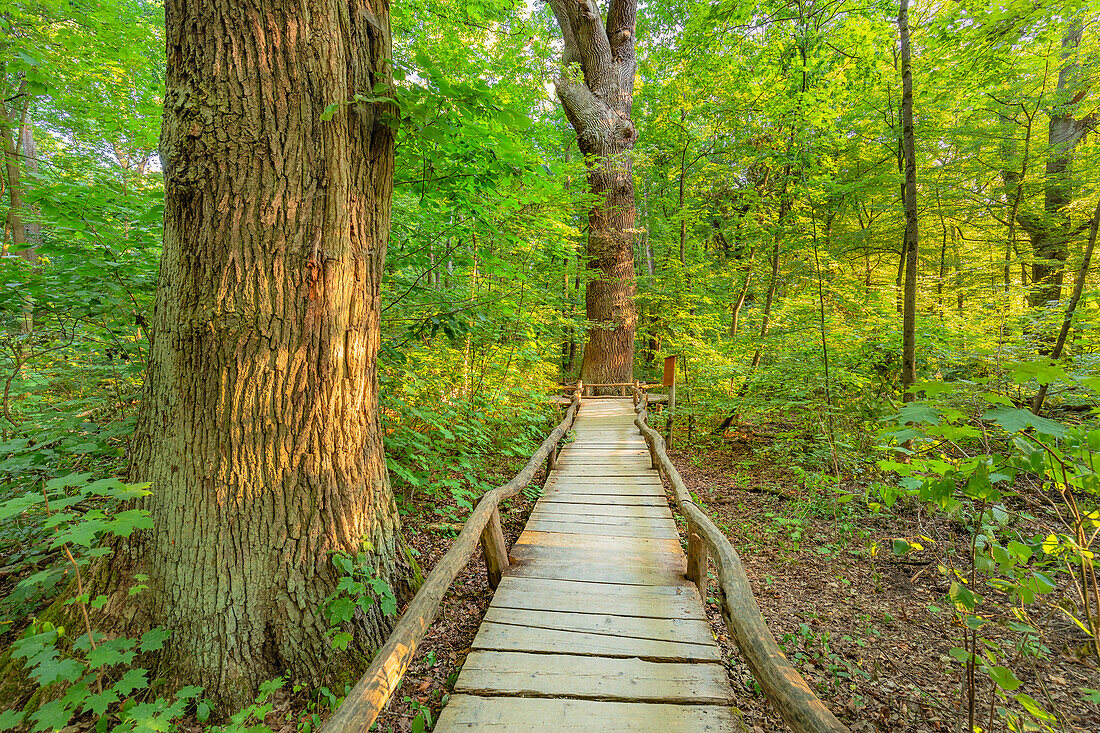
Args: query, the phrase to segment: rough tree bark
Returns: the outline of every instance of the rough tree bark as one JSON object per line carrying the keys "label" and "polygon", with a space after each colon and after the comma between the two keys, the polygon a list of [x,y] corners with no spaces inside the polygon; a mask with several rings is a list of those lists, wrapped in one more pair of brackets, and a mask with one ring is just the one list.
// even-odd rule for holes
{"label": "rough tree bark", "polygon": [[119,551],[127,572],[146,574],[150,591],[111,603],[107,618],[124,615],[127,625],[160,625],[173,631],[163,669],[171,670],[174,681],[204,685],[205,694],[229,706],[252,700],[259,682],[281,674],[315,685],[334,672],[357,674],[367,652],[385,637],[389,624],[377,605],[355,619],[352,650],[334,652],[320,608],[339,580],[331,554],[366,552],[369,567],[400,593],[407,566],[399,536],[399,521],[385,469],[377,404],[380,281],[389,229],[393,171],[393,135],[383,105],[344,107],[329,123],[320,120],[326,105],[391,83],[388,1],[300,2],[280,0],[171,0],[166,3],[167,79],[160,153],[166,177],[165,233],[145,390],[132,448],[131,479],[150,482],[154,494],[143,501],[156,525]]}
{"label": "rough tree bark", "polygon": [[595,0],[549,0],[563,35],[564,49],[556,89],[567,118],[576,133],[579,147],[586,160],[590,190],[598,198],[589,213],[588,264],[592,276],[587,283],[585,298],[587,318],[594,324],[589,328],[580,375],[585,383],[612,383],[633,381],[634,339],[637,322],[633,249],[635,206],[630,153],[638,136],[631,117],[631,112],[636,63],[634,45],[636,0],[612,0],[605,24]]}
{"label": "rough tree bark", "polygon": [[912,401],[916,397],[908,390],[916,381],[915,342],[916,298],[918,255],[918,218],[917,213],[915,141],[913,119],[913,96],[908,19],[908,0],[901,0],[898,18],[901,70],[903,90],[901,111],[902,135],[902,145],[905,164],[904,202],[906,224],[905,231],[905,267],[902,360],[901,382],[904,402]]}

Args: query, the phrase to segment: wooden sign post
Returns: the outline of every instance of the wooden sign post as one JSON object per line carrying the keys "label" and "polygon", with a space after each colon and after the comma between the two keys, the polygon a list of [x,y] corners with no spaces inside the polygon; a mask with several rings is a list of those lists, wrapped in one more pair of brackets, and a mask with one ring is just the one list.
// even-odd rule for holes
{"label": "wooden sign post", "polygon": [[669,388],[668,396],[668,414],[666,428],[667,435],[666,444],[670,450],[672,447],[672,434],[673,422],[676,405],[676,384],[675,371],[677,356],[673,355],[665,358],[664,363],[664,368],[662,385]]}

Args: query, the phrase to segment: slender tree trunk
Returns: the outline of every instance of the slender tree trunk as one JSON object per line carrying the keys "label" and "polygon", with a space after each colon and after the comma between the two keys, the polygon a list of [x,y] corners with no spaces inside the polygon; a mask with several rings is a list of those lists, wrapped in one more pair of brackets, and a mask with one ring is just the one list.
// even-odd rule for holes
{"label": "slender tree trunk", "polygon": [[937,298],[939,319],[943,322],[945,315],[944,299],[943,295],[944,287],[944,282],[946,275],[946,258],[948,234],[948,229],[944,218],[938,190],[937,191],[937,208],[941,225],[941,243],[937,282]]}
{"label": "slender tree trunk", "polygon": [[771,255],[771,270],[768,288],[765,301],[758,341],[751,363],[751,367],[754,371],[761,364],[763,347],[769,330],[771,313],[778,285],[780,266],[780,247],[782,236],[782,227],[789,209],[790,203],[786,195],[786,181],[781,197],[777,229]]}
{"label": "slender tree trunk", "polygon": [[[1066,309],[1060,331],[1050,355],[1052,359],[1056,360],[1060,358],[1072,323],[1076,308],[1081,298],[1097,239],[1098,227],[1100,227],[1100,202],[1097,203],[1092,220],[1090,233],[1081,264],[1076,280],[1074,290]],[[1043,383],[1032,402],[1032,412],[1038,416],[1041,412],[1047,391],[1047,385]]]}
{"label": "slender tree trunk", "polygon": [[740,313],[746,300],[753,274],[753,261],[754,251],[750,252],[748,265],[745,269],[745,273],[742,284],[732,308],[731,319],[730,334],[731,338],[737,335],[739,328]]}
{"label": "slender tree trunk", "polygon": [[590,190],[597,200],[589,213],[588,266],[593,272],[585,290],[586,314],[591,323],[582,361],[581,377],[585,383],[612,383],[633,381],[634,337],[637,323],[633,245],[635,214],[631,153],[638,134],[630,118],[636,65],[634,45],[636,0],[612,0],[605,25],[595,0],[551,0],[550,4],[563,35],[563,58],[555,87],[567,118],[577,135],[578,143],[587,165]]}
{"label": "slender tree trunk", "polygon": [[[1004,292],[1009,292],[1011,281],[1011,261],[1017,249],[1016,234],[1018,216],[1023,197],[1023,187],[1027,175],[1030,155],[1030,144],[1033,126],[1034,114],[1029,114],[1025,108],[1026,122],[1024,140],[1024,148],[1019,171],[1011,171],[1006,168],[1002,175],[1007,191],[1010,196],[1010,209],[1008,217],[1008,230],[1005,251],[1003,283]],[[1022,282],[1022,286],[1026,286],[1026,282]]]}
{"label": "slender tree trunk", "polygon": [[[678,209],[680,221],[679,234],[679,257],[681,265],[686,265],[686,218],[684,208],[684,198],[686,171],[686,157],[688,150],[688,145],[685,140],[682,151],[679,178],[679,188]],[[686,122],[686,110],[681,109],[681,124],[682,132]]]}
{"label": "slender tree trunk", "polygon": [[342,107],[328,123],[320,120],[326,105],[391,83],[388,2],[355,0],[310,6],[284,0],[168,0],[166,7],[167,80],[160,154],[166,178],[165,232],[146,385],[132,447],[131,476],[154,487],[142,505],[150,510],[156,528],[133,537],[124,572],[145,573],[150,590],[107,607],[133,625],[160,625],[173,631],[163,668],[171,671],[173,683],[200,683],[209,697],[233,707],[253,699],[259,682],[283,674],[315,686],[334,672],[351,675],[386,636],[390,623],[377,604],[356,614],[350,651],[333,651],[321,607],[338,583],[332,553],[365,554],[366,568],[401,593],[407,566],[399,536],[399,520],[387,477],[379,423],[376,360],[379,347],[380,280],[389,231],[394,137],[381,104]]}
{"label": "slender tree trunk", "polygon": [[903,324],[902,377],[903,401],[912,401],[916,397],[908,390],[916,381],[916,333],[916,299],[918,256],[918,217],[916,187],[916,166],[913,118],[913,96],[908,19],[908,0],[901,0],[898,17],[902,82],[903,87],[902,108],[902,135],[905,164],[905,247],[906,257]]}

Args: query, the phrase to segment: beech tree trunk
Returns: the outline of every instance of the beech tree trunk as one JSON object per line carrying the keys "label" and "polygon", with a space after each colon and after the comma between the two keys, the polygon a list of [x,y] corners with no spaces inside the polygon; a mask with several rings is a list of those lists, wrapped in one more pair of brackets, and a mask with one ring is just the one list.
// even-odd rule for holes
{"label": "beech tree trunk", "polygon": [[556,88],[567,118],[576,133],[580,149],[586,160],[589,186],[597,201],[589,212],[588,267],[592,272],[585,291],[586,317],[592,322],[584,349],[580,378],[587,383],[632,382],[636,323],[634,256],[635,209],[631,153],[638,134],[630,118],[635,74],[634,37],[637,0],[612,0],[605,25],[595,0],[549,0],[563,36],[564,50]]}
{"label": "beech tree trunk", "polygon": [[170,0],[166,3],[167,79],[160,153],[166,177],[165,233],[145,390],[132,447],[131,479],[150,482],[153,494],[142,502],[152,513],[155,529],[137,535],[122,555],[132,560],[124,572],[145,573],[149,590],[110,606],[132,624],[159,625],[173,632],[163,669],[171,670],[174,683],[202,684],[206,695],[231,707],[253,699],[258,683],[283,673],[315,686],[335,672],[353,677],[387,633],[390,622],[376,605],[356,615],[350,651],[333,651],[321,607],[339,580],[331,555],[366,553],[368,568],[401,593],[407,565],[399,537],[399,520],[385,468],[377,404],[380,281],[389,229],[393,171],[393,135],[380,104],[342,107],[328,123],[320,120],[326,105],[391,83],[388,1],[345,0],[327,3],[271,0]]}
{"label": "beech tree trunk", "polygon": [[918,217],[916,187],[915,139],[913,121],[913,96],[908,19],[908,0],[901,0],[898,16],[901,70],[903,90],[902,101],[902,145],[905,164],[904,202],[906,226],[905,231],[905,264],[902,363],[901,381],[904,401],[912,401],[916,396],[908,391],[916,381],[915,341],[916,301],[918,255]]}

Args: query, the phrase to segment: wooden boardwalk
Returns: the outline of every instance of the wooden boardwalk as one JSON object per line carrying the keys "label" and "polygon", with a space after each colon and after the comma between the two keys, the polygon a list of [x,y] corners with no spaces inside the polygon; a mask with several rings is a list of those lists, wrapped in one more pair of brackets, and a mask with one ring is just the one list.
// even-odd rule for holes
{"label": "wooden boardwalk", "polygon": [[634,425],[631,399],[585,400],[575,424],[576,442],[566,445],[511,555],[516,561],[504,574],[435,731],[480,730],[549,731],[733,731],[737,728],[731,708],[732,693],[695,584],[685,579],[685,559],[660,478],[651,465],[645,442]]}

